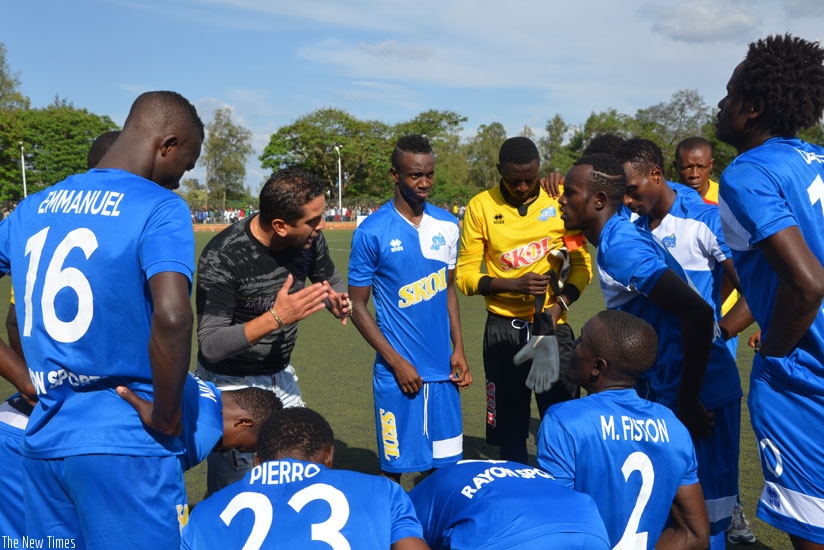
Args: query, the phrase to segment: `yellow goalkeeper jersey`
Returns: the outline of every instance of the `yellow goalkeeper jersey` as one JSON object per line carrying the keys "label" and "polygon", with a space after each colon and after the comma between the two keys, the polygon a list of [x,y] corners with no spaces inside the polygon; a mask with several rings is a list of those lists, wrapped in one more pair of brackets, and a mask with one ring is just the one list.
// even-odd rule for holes
{"label": "yellow goalkeeper jersey", "polygon": [[[516,278],[530,272],[546,274],[550,268],[560,275],[563,260],[551,252],[565,247],[569,253],[570,269],[567,282],[582,292],[592,277],[591,259],[586,246],[585,236],[576,231],[567,231],[564,226],[558,202],[542,190],[537,198],[526,207],[525,215],[521,215],[518,208],[506,202],[499,188],[495,187],[480,193],[470,200],[465,212],[456,272],[456,285],[466,295],[478,295],[478,284],[485,275],[495,278]],[[531,320],[534,312],[534,297],[515,293],[504,293],[485,296],[486,306],[490,312],[505,316]],[[556,298],[550,287],[546,306],[555,302]],[[560,320],[566,322],[565,311]]]}

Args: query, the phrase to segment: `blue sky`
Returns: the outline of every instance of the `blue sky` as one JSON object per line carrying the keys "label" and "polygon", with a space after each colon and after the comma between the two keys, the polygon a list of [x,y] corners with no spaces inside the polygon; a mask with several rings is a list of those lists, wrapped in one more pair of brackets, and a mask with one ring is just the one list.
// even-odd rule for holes
{"label": "blue sky", "polygon": [[[168,89],[180,92],[194,103],[206,123],[218,107],[231,106],[234,120],[253,131],[255,152],[247,164],[247,182],[254,194],[266,176],[257,158],[273,131],[321,107],[341,108],[361,119],[401,122],[429,109],[453,110],[467,117],[464,134],[472,136],[480,125],[500,121],[512,136],[527,124],[541,136],[546,120],[559,113],[569,124],[581,124],[590,113],[613,108],[625,114],[668,100],[679,89],[697,89],[711,107],[722,97],[731,71],[744,56],[749,42],[769,34],[789,32],[811,40],[824,40],[824,3],[820,0],[536,0],[418,0],[414,2],[390,0],[183,0],[160,2],[156,0],[4,0],[0,24],[0,41],[7,47],[7,64],[19,75],[22,90],[36,108],[50,104],[56,95],[94,113],[109,116],[121,126],[135,96],[147,90]],[[190,175],[203,179],[204,171],[198,166]]]}

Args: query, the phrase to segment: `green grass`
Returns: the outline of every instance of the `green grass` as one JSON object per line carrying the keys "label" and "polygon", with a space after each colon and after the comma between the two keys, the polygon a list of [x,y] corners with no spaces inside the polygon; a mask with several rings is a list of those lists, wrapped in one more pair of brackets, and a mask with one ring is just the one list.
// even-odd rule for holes
{"label": "green grass", "polygon": [[[322,312],[300,322],[298,342],[292,357],[307,405],[320,412],[328,419],[336,434],[336,467],[371,473],[378,473],[374,418],[371,390],[371,376],[374,352],[350,323],[344,327],[328,313]],[[462,395],[465,458],[497,458],[497,450],[485,444],[485,394],[481,348],[482,336],[486,317],[483,298],[467,297],[459,294],[464,338],[468,362],[475,381]],[[740,490],[745,510],[759,541],[753,548],[788,548],[790,543],[785,535],[755,518],[755,509],[763,481],[754,437],[750,428],[748,411],[744,405],[742,415]],[[588,288],[570,312],[570,325],[577,331],[586,320],[605,306],[596,280]],[[334,262],[345,278],[347,269],[352,230],[328,229],[325,233]],[[205,463],[188,471],[186,478],[191,504],[199,501],[205,491]],[[753,353],[745,344],[751,331],[741,335],[738,363],[746,398]],[[215,233],[195,233],[198,254]],[[1,278],[0,283],[0,296],[8,296],[9,278]],[[536,433],[540,421],[533,402],[532,435]],[[11,387],[0,379],[0,396],[6,397],[12,392]],[[531,436],[528,444],[531,462],[535,464],[535,439]],[[403,484],[408,489],[418,481],[418,476],[406,475]],[[7,303],[0,303],[0,315],[5,318]],[[192,371],[197,342],[193,341]]]}

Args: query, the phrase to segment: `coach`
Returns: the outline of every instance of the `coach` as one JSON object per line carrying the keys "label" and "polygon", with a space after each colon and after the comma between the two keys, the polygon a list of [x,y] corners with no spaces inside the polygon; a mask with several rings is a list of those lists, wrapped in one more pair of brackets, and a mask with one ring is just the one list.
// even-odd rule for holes
{"label": "coach", "polygon": [[[349,314],[348,297],[341,277],[331,260],[326,242],[321,232],[325,227],[323,214],[326,207],[323,183],[313,174],[298,170],[283,170],[272,175],[260,191],[259,214],[227,227],[206,245],[200,257],[197,270],[196,307],[198,322],[198,376],[214,383],[219,389],[235,389],[252,386],[274,391],[286,408],[304,405],[290,357],[297,338],[297,322],[326,307],[345,324]],[[207,495],[241,478],[253,465],[253,454],[231,450],[212,454],[208,457]],[[312,281],[311,286],[304,286],[307,278]]]}

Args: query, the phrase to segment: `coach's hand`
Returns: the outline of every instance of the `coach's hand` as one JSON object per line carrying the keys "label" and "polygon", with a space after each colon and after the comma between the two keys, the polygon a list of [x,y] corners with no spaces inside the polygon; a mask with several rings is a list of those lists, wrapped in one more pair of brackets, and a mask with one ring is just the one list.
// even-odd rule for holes
{"label": "coach's hand", "polygon": [[422,388],[423,382],[416,369],[411,363],[400,357],[396,365],[392,366],[395,377],[399,387],[404,394],[412,394],[416,393]]}
{"label": "coach's hand", "polygon": [[329,300],[329,308],[332,314],[337,318],[341,320],[341,324],[345,326],[349,317],[352,315],[352,303],[349,297],[348,293],[337,293],[326,280],[322,283],[327,289]]}
{"label": "coach's hand", "polygon": [[182,431],[182,424],[178,421],[176,429],[170,430],[166,427],[158,427],[153,424],[153,402],[140,397],[129,388],[121,385],[116,387],[116,391],[118,395],[135,408],[142,422],[146,427],[163,434],[168,435],[179,435]]}
{"label": "coach's hand", "polygon": [[293,324],[325,308],[325,301],[329,296],[329,291],[331,287],[327,284],[315,283],[296,292],[289,293],[294,281],[292,274],[289,274],[276,298],[274,307],[284,325]]}

